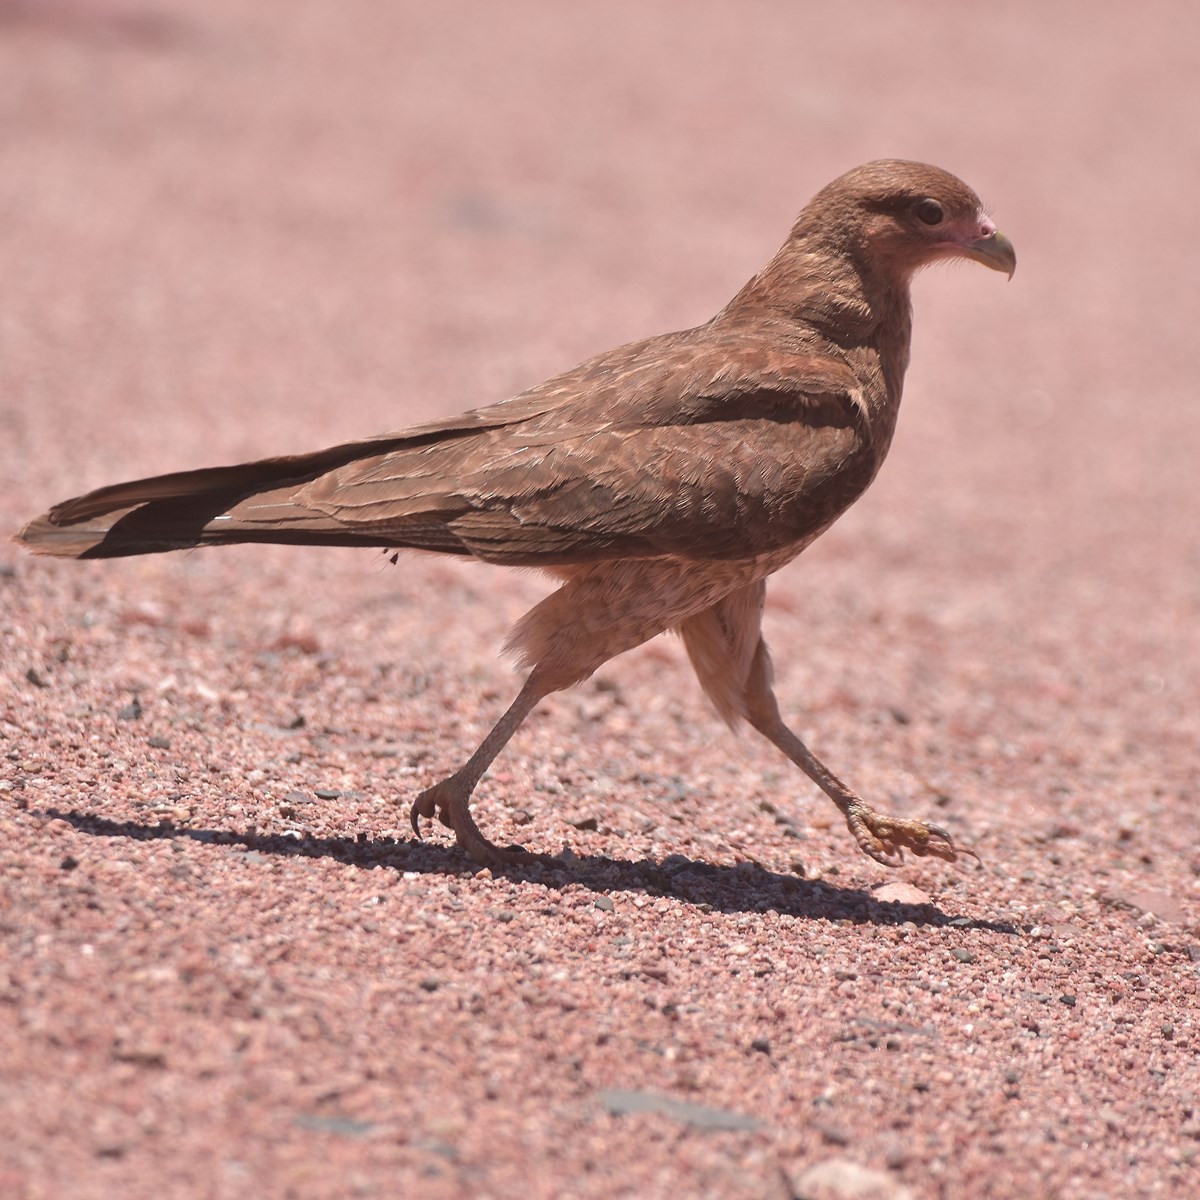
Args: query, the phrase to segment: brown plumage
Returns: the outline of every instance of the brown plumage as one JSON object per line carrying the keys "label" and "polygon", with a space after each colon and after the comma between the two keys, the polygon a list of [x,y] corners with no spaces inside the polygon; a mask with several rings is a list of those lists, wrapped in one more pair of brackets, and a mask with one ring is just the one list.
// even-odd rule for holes
{"label": "brown plumage", "polygon": [[608,659],[669,629],[679,631],[703,688],[728,723],[746,719],[816,782],[840,808],[863,851],[888,866],[901,862],[903,849],[952,861],[960,852],[942,828],[877,814],[823,766],[782,722],[771,687],[770,659],[760,632],[766,577],[795,557],[863,492],[878,470],[892,439],[910,349],[910,277],[921,267],[942,258],[965,257],[1012,275],[1016,255],[967,186],[941,169],[906,161],[880,161],[853,170],[823,189],[804,210],[778,254],[705,325],[615,349],[498,405],[316,452],[121,483],[57,505],[18,535],[33,552],[85,559],[151,553],[200,545],[257,542],[414,548],[546,569],[563,583],[518,623],[506,644],[530,672],[517,698],[468,762],[414,801],[411,820],[438,815],[472,858],[492,864],[510,856],[481,834],[469,813],[470,792],[538,700],[587,678]]}

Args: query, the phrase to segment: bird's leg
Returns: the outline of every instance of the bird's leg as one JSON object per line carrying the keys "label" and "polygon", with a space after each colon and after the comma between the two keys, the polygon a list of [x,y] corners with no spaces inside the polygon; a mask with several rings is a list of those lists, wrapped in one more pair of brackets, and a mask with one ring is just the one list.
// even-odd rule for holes
{"label": "bird's leg", "polygon": [[961,853],[975,853],[955,846],[949,833],[941,827],[916,820],[895,818],[875,812],[858,795],[832,774],[782,721],[772,686],[772,666],[760,629],[766,587],[761,580],[730,593],[711,606],[680,623],[679,629],[700,683],[723,717],[731,724],[744,717],[813,780],[839,808],[863,852],[886,866],[900,866],[905,848],[917,856],[931,856],[954,862]]}
{"label": "bird's leg", "polygon": [[675,562],[647,568],[638,563],[601,564],[560,573],[565,582],[531,610],[515,626],[505,648],[532,669],[519,695],[468,761],[450,777],[419,794],[410,812],[414,830],[419,833],[419,818],[435,816],[454,830],[459,845],[475,860],[488,866],[527,854],[519,847],[505,851],[488,841],[474,823],[469,811],[470,794],[486,770],[534,707],[545,696],[580,683],[611,658],[646,641],[665,630],[664,612],[690,593],[693,583],[688,571]]}
{"label": "bird's leg", "polygon": [[828,770],[782,720],[772,688],[770,660],[765,643],[760,640],[751,669],[746,691],[747,717],[752,725],[799,767],[839,808],[862,851],[882,864],[891,867],[900,866],[906,849],[917,857],[932,856],[952,863],[963,853],[979,859],[974,851],[956,846],[949,832],[939,826],[918,820],[897,818],[876,812],[859,796]]}
{"label": "bird's leg", "polygon": [[499,865],[527,854],[519,847],[501,848],[490,841],[479,829],[470,813],[470,797],[479,780],[528,715],[549,690],[534,671],[528,678],[514,702],[500,718],[472,756],[454,774],[421,792],[412,805],[410,817],[414,832],[420,837],[419,819],[436,817],[454,831],[457,843],[472,859],[485,866]]}

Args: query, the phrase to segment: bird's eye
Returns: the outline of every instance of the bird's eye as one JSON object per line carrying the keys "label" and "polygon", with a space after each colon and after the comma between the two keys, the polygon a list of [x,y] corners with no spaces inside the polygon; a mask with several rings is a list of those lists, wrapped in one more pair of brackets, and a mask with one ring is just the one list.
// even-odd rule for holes
{"label": "bird's eye", "polygon": [[932,198],[927,197],[918,201],[914,207],[914,211],[919,220],[928,225],[932,226],[940,224],[944,218],[944,212],[941,204]]}

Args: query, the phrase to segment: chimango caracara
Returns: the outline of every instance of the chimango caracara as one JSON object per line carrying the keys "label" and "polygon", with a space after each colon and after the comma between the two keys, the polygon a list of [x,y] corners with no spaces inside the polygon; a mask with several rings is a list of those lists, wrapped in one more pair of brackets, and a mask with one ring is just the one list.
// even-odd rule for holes
{"label": "chimango caracara", "polygon": [[312,453],[166,475],[110,486],[57,505],[18,535],[35,553],[82,558],[136,555],[206,545],[257,542],[418,549],[546,570],[560,586],[518,622],[506,646],[529,672],[516,699],[467,762],[412,802],[411,823],[437,815],[476,862],[496,865],[524,851],[494,846],[478,829],[468,807],[475,785],[532,709],[548,694],[584,681],[606,661],[668,630],[678,630],[704,690],[729,725],[744,718],[815,782],[840,809],[862,851],[883,864],[897,866],[905,851],[952,861],[963,852],[938,825],[879,814],[823,765],[783,721],[772,688],[772,667],[760,629],[767,577],[795,558],[862,494],[876,475],[892,440],[910,349],[910,282],[916,270],[942,259],[966,258],[1012,276],[1016,254],[964,183],[939,168],[908,161],[875,161],[844,174],[813,197],[775,257],[713,318],[700,326],[611,350],[501,404]]}

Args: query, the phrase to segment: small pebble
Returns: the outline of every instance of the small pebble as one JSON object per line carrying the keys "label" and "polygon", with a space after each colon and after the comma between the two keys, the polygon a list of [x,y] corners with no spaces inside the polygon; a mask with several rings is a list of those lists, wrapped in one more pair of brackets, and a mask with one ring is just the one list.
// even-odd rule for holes
{"label": "small pebble", "polygon": [[927,905],[932,904],[932,898],[925,892],[911,884],[900,881],[893,881],[884,884],[873,892],[873,896],[876,901],[883,903],[892,903],[904,905]]}

